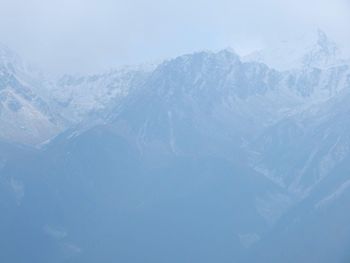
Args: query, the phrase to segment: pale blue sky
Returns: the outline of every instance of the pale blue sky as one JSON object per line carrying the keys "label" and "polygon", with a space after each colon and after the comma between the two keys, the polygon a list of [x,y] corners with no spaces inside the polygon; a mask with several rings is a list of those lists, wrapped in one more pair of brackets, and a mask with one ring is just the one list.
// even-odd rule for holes
{"label": "pale blue sky", "polygon": [[240,53],[246,53],[282,38],[305,31],[321,28],[332,38],[344,46],[350,46],[350,2],[346,0],[220,0],[213,1],[187,0],[159,0],[153,1],[129,0],[0,0],[0,41],[16,50],[25,58],[53,72],[88,72],[101,71],[118,65],[139,63],[166,58],[197,50],[209,49],[215,50],[231,46]]}

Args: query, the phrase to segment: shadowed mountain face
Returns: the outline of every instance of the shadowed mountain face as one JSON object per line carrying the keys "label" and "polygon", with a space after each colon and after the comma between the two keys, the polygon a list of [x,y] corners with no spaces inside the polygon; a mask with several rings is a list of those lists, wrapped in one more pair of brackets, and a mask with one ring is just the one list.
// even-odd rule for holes
{"label": "shadowed mountain face", "polygon": [[[94,262],[101,259],[110,263],[116,259],[124,262],[165,261],[176,262],[180,260],[186,262],[198,261],[211,262],[219,257],[221,262],[229,262],[243,258],[246,248],[268,230],[268,224],[256,208],[258,198],[264,199],[268,193],[282,196],[283,190],[253,171],[242,161],[237,162],[199,152],[189,155],[161,154],[158,149],[140,153],[134,141],[117,134],[111,127],[97,127],[65,143],[59,142],[38,155],[36,160],[29,162],[30,169],[21,167],[8,171],[8,175],[24,185],[24,195],[19,206],[10,207],[8,212],[16,222],[1,222],[6,228],[6,237],[20,226],[27,231],[20,231],[12,242],[5,238],[2,243],[7,252],[3,258],[11,258],[23,263],[33,252],[37,262],[53,261],[62,262],[66,257],[75,262]],[[22,254],[15,253],[20,247]],[[38,253],[44,248],[44,252]]]}
{"label": "shadowed mountain face", "polygon": [[[57,82],[50,82],[50,92],[33,84],[31,90],[49,106],[45,116],[53,116],[49,123],[58,123],[60,128],[50,140],[35,149],[6,140],[0,144],[0,207],[4,215],[0,220],[0,261],[7,262],[205,262],[347,262],[350,256],[347,249],[350,245],[349,214],[346,209],[350,197],[349,158],[350,144],[348,115],[350,108],[350,66],[340,62],[331,66],[315,67],[308,65],[288,71],[280,71],[254,61],[244,62],[232,51],[224,50],[216,53],[203,52],[182,56],[162,63],[155,68],[131,68],[89,77],[66,76]],[[312,54],[329,48],[333,59],[333,46],[320,32],[317,47]],[[0,120],[13,121],[3,113]],[[38,107],[32,98],[29,107]],[[21,93],[25,86],[16,86]],[[322,52],[322,62],[327,54]],[[39,125],[36,118],[31,123]]]}

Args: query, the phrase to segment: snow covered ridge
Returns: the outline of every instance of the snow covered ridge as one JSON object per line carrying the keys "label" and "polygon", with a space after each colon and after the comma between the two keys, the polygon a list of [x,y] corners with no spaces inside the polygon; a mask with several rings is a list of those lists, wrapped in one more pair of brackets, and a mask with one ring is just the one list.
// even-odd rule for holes
{"label": "snow covered ridge", "polygon": [[323,31],[319,30],[311,35],[304,35],[292,40],[284,41],[266,49],[254,52],[252,54],[248,55],[243,58],[244,61],[254,61],[264,63],[273,68],[280,70],[286,70],[315,67],[323,69],[348,63],[348,61],[343,57],[340,48],[331,40],[327,36]]}
{"label": "snow covered ridge", "polygon": [[16,54],[6,47],[0,46],[0,135],[0,139],[27,144],[36,144],[53,136],[62,130],[61,124],[63,121],[56,113],[50,109],[49,102],[39,95],[37,91],[41,90],[42,80],[38,79],[39,74],[26,65]]}
{"label": "snow covered ridge", "polygon": [[[0,46],[0,138],[27,144],[36,144],[47,140],[74,125],[94,119],[105,119],[128,99],[137,96],[138,90],[149,89],[158,89],[163,96],[174,96],[181,91],[185,94],[196,97],[206,93],[211,93],[208,99],[218,97],[231,107],[241,106],[234,111],[254,116],[254,105],[259,105],[266,113],[263,118],[272,120],[294,112],[298,112],[334,97],[349,86],[349,65],[341,58],[339,48],[320,30],[316,35],[306,39],[297,39],[266,50],[258,51],[242,59],[229,48],[218,52],[200,52],[183,56],[155,65],[126,67],[100,74],[89,76],[72,76],[66,75],[57,80],[49,79],[26,65],[18,55],[5,46]],[[173,83],[175,89],[171,90]]]}

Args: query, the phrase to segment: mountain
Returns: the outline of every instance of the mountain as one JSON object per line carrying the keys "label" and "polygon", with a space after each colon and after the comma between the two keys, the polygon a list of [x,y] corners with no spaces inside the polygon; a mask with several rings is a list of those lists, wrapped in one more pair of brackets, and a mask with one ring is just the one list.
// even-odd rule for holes
{"label": "mountain", "polygon": [[68,120],[73,123],[78,123],[93,118],[103,118],[105,113],[120,103],[130,93],[139,88],[143,83],[145,79],[153,69],[153,67],[125,67],[105,73],[88,76],[78,76],[66,75],[57,80],[53,85],[49,98],[52,105]]}
{"label": "mountain", "polygon": [[79,76],[65,75],[56,80],[50,78],[27,64],[14,52],[2,44],[0,50],[0,138],[16,143],[37,145],[51,139],[64,130],[80,123],[102,120],[111,108],[115,106],[132,91],[138,89],[154,66],[125,67],[105,73],[88,76]]}
{"label": "mountain", "polygon": [[[263,262],[278,262],[282,260],[286,262],[347,262],[350,256],[348,248],[350,244],[350,229],[348,225],[349,215],[345,210],[350,198],[349,175],[350,139],[348,135],[349,123],[347,117],[349,113],[349,93],[328,102],[322,110],[321,119],[309,116],[307,122],[311,122],[312,129],[305,129],[306,133],[297,135],[297,139],[291,140],[290,145],[299,145],[298,149],[286,148],[280,152],[282,156],[276,162],[282,162],[280,166],[286,166],[286,162],[291,163],[282,172],[288,171],[293,182],[289,188],[295,190],[295,185],[307,185],[308,190],[306,196],[284,215],[271,233],[254,248],[252,254],[257,254]],[[288,259],[284,258],[287,253]]]}
{"label": "mountain", "polygon": [[[350,257],[348,250],[350,243],[349,214],[346,209],[350,196],[349,170],[350,144],[348,115],[350,111],[350,65],[335,57],[337,48],[321,31],[315,39],[295,54],[282,45],[280,61],[288,65],[288,70],[272,65],[271,60],[256,58],[241,58],[231,50],[198,52],[173,58],[146,69],[142,67],[123,68],[91,76],[66,75],[58,80],[38,79],[18,62],[5,65],[17,65],[18,69],[4,68],[16,81],[6,89],[22,94],[33,94],[25,102],[45,116],[50,116],[50,122],[60,128],[49,136],[41,136],[36,147],[24,146],[6,138],[0,142],[0,209],[4,216],[0,218],[0,261],[9,262],[123,262],[270,262],[347,262]],[[15,124],[19,117],[15,115],[9,121]]]}
{"label": "mountain", "polygon": [[283,41],[277,44],[269,46],[268,48],[258,51],[256,51],[244,57],[244,61],[255,61],[267,64],[271,67],[280,70],[287,70],[305,68],[326,68],[344,63],[345,62],[341,55],[341,51],[338,47],[336,43],[329,39],[323,31],[319,30],[312,34],[301,35],[297,38]]}
{"label": "mountain", "polygon": [[[0,259],[21,262],[30,258],[38,262],[56,261],[95,262],[99,259],[106,261],[119,260],[125,262],[142,262],[146,259],[153,262],[162,262],[170,256],[169,262],[212,261],[219,257],[221,262],[229,262],[233,259],[240,260],[246,253],[245,249],[258,240],[261,235],[268,229],[268,225],[256,209],[256,199],[263,200],[270,193],[283,196],[283,190],[253,171],[240,160],[240,153],[236,152],[238,160],[227,160],[222,157],[199,152],[183,155],[167,154],[157,148],[142,152],[138,149],[137,141],[120,133],[118,127],[102,125],[89,130],[69,139],[58,138],[47,148],[33,159],[19,167],[9,166],[6,172],[9,178],[23,187],[23,197],[19,206],[15,206],[16,202],[13,197],[14,206],[6,211],[7,217],[0,220],[3,229],[0,243],[6,252],[0,255]],[[17,233],[15,239],[7,239],[13,232]],[[15,232],[20,227],[25,231]],[[19,248],[23,253],[15,253]],[[27,241],[18,243],[18,239]],[[8,217],[13,219],[9,222]]]}
{"label": "mountain", "polygon": [[6,47],[0,45],[0,139],[25,144],[36,144],[44,141],[59,133],[62,129],[61,121],[59,117],[55,112],[51,110],[47,102],[34,92],[40,84],[40,80],[33,78],[34,74],[30,71],[22,60],[16,54]]}

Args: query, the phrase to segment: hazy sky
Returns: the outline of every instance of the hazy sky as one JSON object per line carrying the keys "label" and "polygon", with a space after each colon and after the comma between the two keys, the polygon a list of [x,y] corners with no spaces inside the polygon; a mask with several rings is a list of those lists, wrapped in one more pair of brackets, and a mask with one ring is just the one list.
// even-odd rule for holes
{"label": "hazy sky", "polygon": [[23,57],[53,72],[87,72],[100,71],[123,64],[133,64],[170,57],[197,50],[209,49],[214,50],[231,46],[241,53],[245,53],[291,35],[310,30],[321,28],[332,38],[342,45],[350,47],[350,0],[203,0],[127,0],[123,1],[117,0],[0,0],[0,41],[17,51]]}

